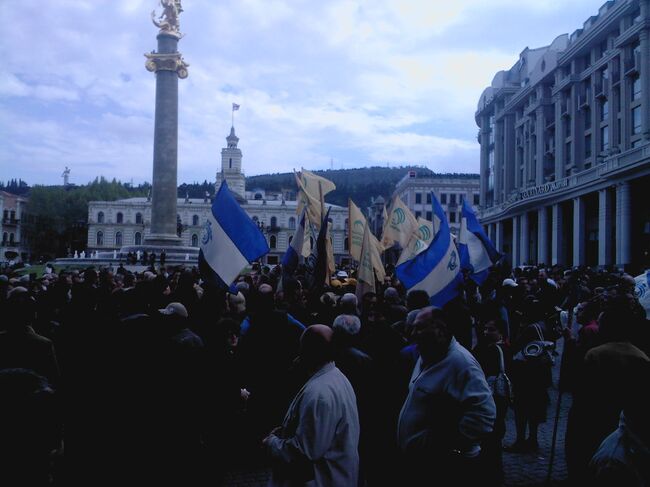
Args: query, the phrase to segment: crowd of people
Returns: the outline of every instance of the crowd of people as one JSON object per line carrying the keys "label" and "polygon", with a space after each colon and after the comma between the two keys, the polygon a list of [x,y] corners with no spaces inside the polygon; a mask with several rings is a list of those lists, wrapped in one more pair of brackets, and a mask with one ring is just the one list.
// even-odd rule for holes
{"label": "crowd of people", "polygon": [[[573,397],[564,444],[571,485],[647,485],[649,481],[650,436],[645,389],[650,371],[649,321],[634,295],[634,280],[623,272],[542,266],[510,269],[505,264],[493,267],[487,280],[478,287],[467,275],[461,293],[441,309],[430,306],[426,291],[405,291],[390,265],[376,292],[355,296],[355,277],[333,277],[323,289],[310,286],[303,267],[289,277],[280,268],[259,267],[236,280],[236,293],[205,284],[197,269],[153,265],[141,273],[124,268],[50,272],[39,278],[0,273],[0,395],[1,399],[0,475],[15,481],[2,485],[64,485],[64,442],[85,453],[86,467],[111,484],[219,485],[229,469],[268,465],[272,470],[271,485],[429,485],[437,478],[441,485],[499,485],[503,482],[502,449],[523,456],[538,449],[538,429],[547,419],[552,362],[561,361],[559,388]],[[503,444],[508,408],[515,410],[516,441]],[[564,351],[560,356],[554,346],[564,339]]]}

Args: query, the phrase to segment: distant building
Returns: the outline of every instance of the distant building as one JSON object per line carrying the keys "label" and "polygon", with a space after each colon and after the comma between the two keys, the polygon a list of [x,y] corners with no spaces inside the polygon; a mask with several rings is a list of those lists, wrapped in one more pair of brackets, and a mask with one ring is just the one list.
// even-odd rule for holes
{"label": "distant building", "polygon": [[633,265],[638,268],[649,265],[650,231],[650,209],[647,192],[650,187],[650,0],[616,0],[607,2],[574,33],[557,37],[550,45],[536,49],[524,49],[511,69],[498,72],[480,97],[476,114],[481,148],[481,220],[499,249],[510,255],[514,265],[533,263],[572,265]]}
{"label": "distant building", "polygon": [[[269,192],[260,187],[248,192],[245,187],[245,178],[242,172],[242,153],[238,146],[239,138],[235,135],[235,131],[233,127],[227,139],[227,147],[222,150],[221,170],[217,172],[216,187],[225,179],[230,189],[237,197],[242,207],[255,222],[261,227],[271,250],[264,258],[266,264],[277,264],[287,249],[296,227],[297,222],[295,190],[284,190],[280,192]],[[89,251],[97,250],[101,251],[118,250],[123,246],[140,245],[145,241],[145,236],[149,234],[151,214],[151,201],[145,197],[109,201],[89,201],[88,216],[88,239],[87,246]],[[198,247],[203,225],[211,208],[211,199],[179,198],[177,202],[179,230],[181,231],[182,245]],[[335,258],[340,261],[348,258],[346,241],[348,208],[326,204],[332,207],[330,214],[333,223],[332,236]],[[292,200],[285,199],[290,196],[294,196]]]}
{"label": "distant building", "polygon": [[479,202],[480,176],[476,174],[437,174],[420,177],[415,170],[411,170],[397,183],[395,192],[409,208],[417,218],[420,217],[432,222],[432,211],[431,192],[433,192],[446,213],[452,233],[457,234],[460,227],[462,203],[466,199],[474,208]]}
{"label": "distant building", "polygon": [[[0,246],[0,260],[4,261],[17,260],[27,260],[29,252],[22,232],[24,220],[26,214],[25,210],[28,200],[27,198],[9,193],[4,191],[0,191],[0,213],[2,217],[0,228],[0,232],[2,239]],[[7,258],[7,252],[14,252],[18,258]]]}

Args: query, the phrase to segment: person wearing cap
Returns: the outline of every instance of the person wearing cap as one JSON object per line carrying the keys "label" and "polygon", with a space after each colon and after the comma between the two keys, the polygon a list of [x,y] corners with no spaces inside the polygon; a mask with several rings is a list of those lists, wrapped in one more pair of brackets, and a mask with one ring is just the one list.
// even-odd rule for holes
{"label": "person wearing cap", "polygon": [[432,485],[432,479],[438,479],[442,485],[472,485],[481,478],[480,463],[481,442],[493,429],[496,416],[496,406],[482,370],[475,358],[454,339],[444,311],[428,306],[420,311],[415,321],[413,338],[420,354],[412,373],[408,394],[400,412],[397,429],[398,444],[405,464],[403,470],[407,477],[401,485]]}

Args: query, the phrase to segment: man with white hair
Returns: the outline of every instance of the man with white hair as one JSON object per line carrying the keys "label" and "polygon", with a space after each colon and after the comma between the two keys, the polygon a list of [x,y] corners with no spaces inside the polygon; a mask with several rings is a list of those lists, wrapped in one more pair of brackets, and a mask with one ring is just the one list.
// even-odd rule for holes
{"label": "man with white hair", "polygon": [[358,315],[358,301],[356,295],[352,293],[345,293],[341,298],[339,302],[340,311],[342,315]]}

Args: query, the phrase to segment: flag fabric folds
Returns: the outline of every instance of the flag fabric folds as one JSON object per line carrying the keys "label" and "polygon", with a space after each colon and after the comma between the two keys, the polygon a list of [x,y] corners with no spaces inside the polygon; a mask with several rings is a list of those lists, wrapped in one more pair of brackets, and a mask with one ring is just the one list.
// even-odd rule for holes
{"label": "flag fabric folds", "polygon": [[223,181],[214,199],[212,207],[204,226],[200,244],[199,262],[204,278],[228,287],[248,264],[260,258],[269,252],[267,241],[254,222],[239,205],[230,191],[225,180]]}
{"label": "flag fabric folds", "polygon": [[[433,223],[419,217],[417,220],[418,227],[416,232],[412,235],[406,248],[403,250],[397,263],[399,265],[413,258],[427,248],[433,239],[434,234]],[[439,221],[437,217],[438,223],[439,227]]]}
{"label": "flag fabric folds", "polygon": [[396,274],[408,290],[416,289],[425,291],[430,295],[430,304],[440,307],[458,295],[462,282],[463,277],[460,271],[460,263],[457,249],[453,241],[445,213],[433,192],[432,199],[433,213],[440,219],[440,227],[428,248],[413,258],[396,267]]}
{"label": "flag fabric folds", "polygon": [[406,247],[412,235],[416,232],[418,227],[416,219],[410,210],[398,196],[395,196],[392,201],[388,217],[384,222],[383,234],[381,243],[385,249],[392,247],[397,241],[403,249]]}
{"label": "flag fabric folds", "polygon": [[358,303],[362,303],[363,295],[368,292],[376,292],[375,281],[375,274],[372,259],[372,255],[373,251],[377,251],[375,245],[371,240],[371,234],[368,223],[366,221],[364,228],[362,242],[361,256],[359,261],[359,265],[357,273],[357,282],[355,292],[357,297]]}
{"label": "flag fabric folds", "polygon": [[353,201],[349,198],[348,203],[348,225],[349,247],[349,251],[351,256],[355,261],[359,262],[361,257],[361,253],[365,229],[366,223],[366,219],[361,211]]}
{"label": "flag fabric folds", "polygon": [[639,302],[645,309],[647,314],[650,315],[650,269],[639,276],[635,277],[635,295]]}
{"label": "flag fabric folds", "polygon": [[295,174],[296,182],[299,189],[298,203],[296,213],[300,214],[305,207],[307,210],[307,216],[310,222],[319,229],[322,221],[322,214],[324,210],[323,203],[324,196],[337,188],[332,181],[317,175],[309,171],[302,169],[300,172]]}
{"label": "flag fabric folds", "polygon": [[305,222],[306,218],[304,210],[300,218],[300,222],[295,231],[291,241],[283,257],[282,262],[283,272],[289,274],[293,274],[298,267],[299,259],[303,248],[305,237]]}
{"label": "flag fabric folds", "polygon": [[233,103],[232,104],[232,110],[235,111],[239,110],[240,106],[239,104]]}
{"label": "flag fabric folds", "polygon": [[457,242],[460,259],[461,269],[470,271],[470,277],[479,285],[483,283],[487,277],[489,267],[493,265],[500,259],[501,255],[496,249],[485,233],[470,205],[464,200],[462,207],[461,226]]}

